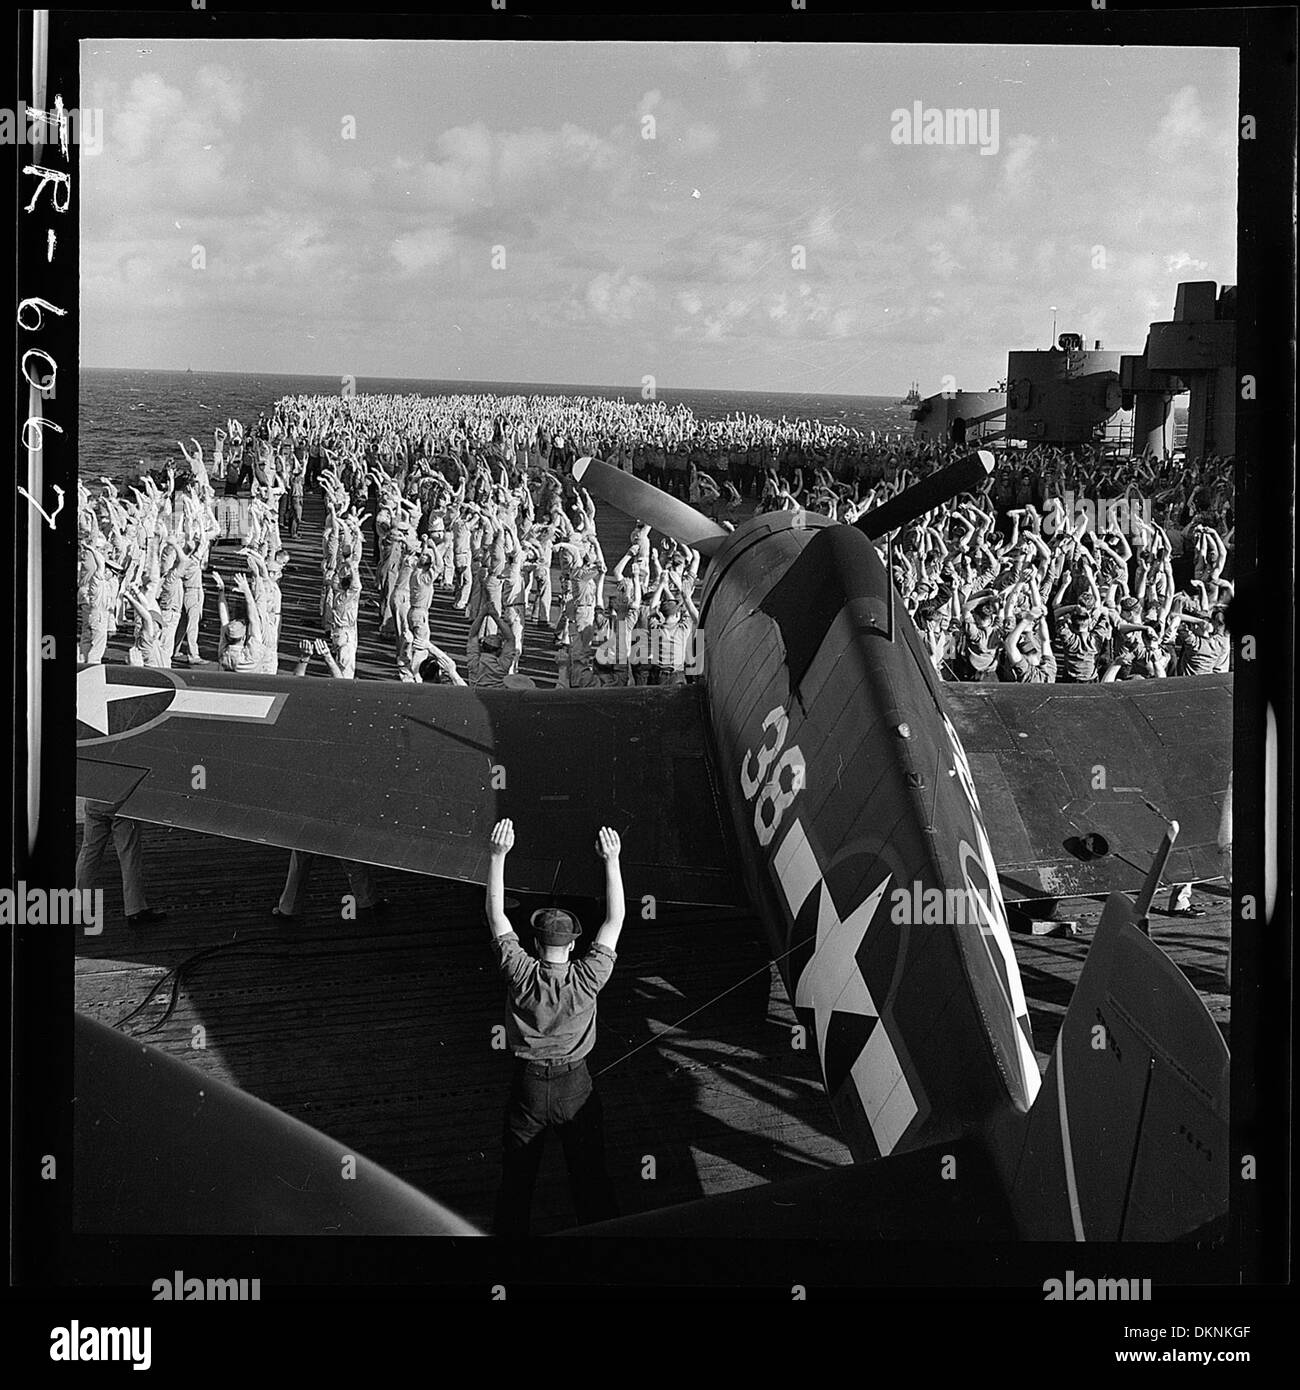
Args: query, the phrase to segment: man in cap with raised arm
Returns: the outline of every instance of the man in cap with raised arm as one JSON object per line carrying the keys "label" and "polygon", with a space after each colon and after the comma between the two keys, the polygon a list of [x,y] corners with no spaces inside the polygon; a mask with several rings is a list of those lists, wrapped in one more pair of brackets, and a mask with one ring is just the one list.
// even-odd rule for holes
{"label": "man in cap with raised arm", "polygon": [[570,958],[582,928],[570,912],[544,907],[531,916],[539,956],[535,959],[524,950],[504,912],[504,861],[515,840],[512,820],[499,820],[492,833],[487,886],[486,916],[507,988],[506,1033],[513,1060],[512,1082],[503,1128],[503,1179],[496,1206],[494,1234],[512,1237],[527,1236],[533,1191],[548,1130],[557,1134],[563,1147],[577,1218],[581,1225],[617,1216],[617,1206],[605,1165],[603,1111],[585,1061],[595,1044],[597,995],[613,973],[616,945],[624,919],[624,894],[619,863],[620,838],[611,828],[600,828],[596,850],[606,865],[606,916],[588,953],[575,961]]}

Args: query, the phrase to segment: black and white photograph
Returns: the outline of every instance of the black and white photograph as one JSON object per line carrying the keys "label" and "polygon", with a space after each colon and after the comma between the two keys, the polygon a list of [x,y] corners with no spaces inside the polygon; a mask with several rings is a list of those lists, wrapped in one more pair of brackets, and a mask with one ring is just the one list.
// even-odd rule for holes
{"label": "black and white photograph", "polygon": [[[1179,1322],[1169,1295],[1280,1280],[1292,1222],[1279,1185],[1290,1155],[1290,634],[1293,585],[1294,11],[1068,15],[936,26],[936,16],[625,17],[530,16],[487,4],[464,16],[25,12],[18,25],[26,97],[9,121],[18,156],[14,862],[15,1062],[32,1110],[12,1283],[93,1287],[144,1302],[260,1302],[397,1284],[489,1301],[552,1294],[870,1299],[917,1284],[1046,1302],[1123,1303],[1092,1362],[1250,1360],[1245,1314]],[[63,1320],[47,1358],[164,1363],[161,1349]],[[47,1052],[50,1083],[36,1100],[29,1067]]]}

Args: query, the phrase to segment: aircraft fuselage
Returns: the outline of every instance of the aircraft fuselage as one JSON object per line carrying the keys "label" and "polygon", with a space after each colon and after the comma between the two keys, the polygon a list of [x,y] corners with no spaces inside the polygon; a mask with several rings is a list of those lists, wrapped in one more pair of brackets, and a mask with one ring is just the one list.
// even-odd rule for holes
{"label": "aircraft fuselage", "polygon": [[902,604],[890,611],[888,574],[870,539],[856,529],[805,513],[763,514],[728,537],[712,559],[701,602],[701,630],[718,769],[742,858],[745,883],[763,921],[799,1021],[791,1045],[816,1047],[831,1104],[857,1161],[865,1161],[958,1135],[1031,1105],[1040,1083],[1029,1020],[998,881],[967,759],[943,706],[942,690]]}

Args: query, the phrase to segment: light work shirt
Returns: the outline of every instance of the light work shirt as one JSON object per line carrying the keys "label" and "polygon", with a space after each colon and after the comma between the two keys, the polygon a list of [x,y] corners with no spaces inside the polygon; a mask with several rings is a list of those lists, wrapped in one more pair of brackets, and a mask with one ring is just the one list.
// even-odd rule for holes
{"label": "light work shirt", "polygon": [[516,933],[510,932],[494,939],[501,970],[507,985],[506,1029],[509,1046],[515,1056],[528,1061],[576,1061],[588,1055],[595,1044],[597,995],[611,976],[617,954],[596,942],[584,957],[561,963],[547,963],[530,956],[523,948]]}

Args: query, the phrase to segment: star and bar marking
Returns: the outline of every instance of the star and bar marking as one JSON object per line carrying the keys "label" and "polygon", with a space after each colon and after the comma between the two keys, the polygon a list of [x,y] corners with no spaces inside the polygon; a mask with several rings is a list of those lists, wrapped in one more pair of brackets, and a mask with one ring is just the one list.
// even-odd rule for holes
{"label": "star and bar marking", "polygon": [[856,1056],[848,1070],[882,1156],[891,1152],[919,1110],[856,957],[889,885],[891,874],[846,918],[841,919],[800,820],[795,819],[772,861],[775,874],[782,888],[792,920],[796,920],[812,893],[818,893],[815,948],[796,982],[795,1007],[812,1009],[819,1054],[828,1091],[832,1095],[844,1079],[843,1073],[832,1076],[827,1045],[846,1032],[855,1040]]}
{"label": "star and bar marking", "polygon": [[[113,667],[99,664],[88,666],[77,674],[77,720],[100,737],[127,737],[152,725],[158,719],[177,715],[228,720],[274,723],[286,696],[251,691],[196,689],[184,686],[164,672],[156,672],[162,678],[158,684],[113,681]],[[169,696],[167,704],[134,727],[129,722],[113,733],[111,712],[125,702]]]}

